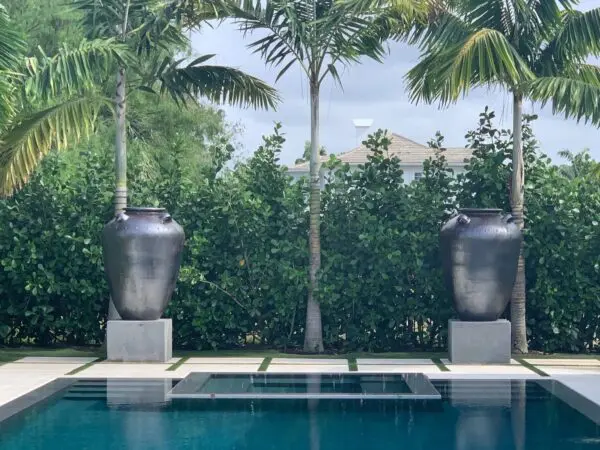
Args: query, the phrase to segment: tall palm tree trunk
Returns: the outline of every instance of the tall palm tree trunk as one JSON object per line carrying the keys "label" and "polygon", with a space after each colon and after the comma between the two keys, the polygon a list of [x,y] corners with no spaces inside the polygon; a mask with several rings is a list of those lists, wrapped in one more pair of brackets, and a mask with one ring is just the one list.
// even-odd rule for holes
{"label": "tall palm tree trunk", "polygon": [[[116,183],[114,205],[115,215],[125,209],[127,205],[127,178],[126,131],[126,72],[124,67],[120,66],[117,72],[115,99],[116,129],[115,148],[115,165]],[[121,40],[125,41],[127,30],[131,0],[127,0],[124,13],[123,22],[121,28]],[[111,297],[109,300],[108,320],[118,320],[121,318]]]}
{"label": "tall palm tree trunk", "polygon": [[[126,73],[124,67],[119,67],[117,74],[117,79],[115,97],[116,129],[115,150],[115,157],[116,183],[114,205],[115,215],[124,210],[127,205],[127,166],[126,143]],[[122,319],[117,311],[111,298],[109,301],[108,320],[117,320]]]}
{"label": "tall palm tree trunk", "polygon": [[[521,93],[517,91],[513,93],[513,164],[511,198],[512,215],[516,224],[522,231],[524,224],[524,165],[522,143],[522,103],[523,97]],[[518,262],[517,274],[511,297],[511,311],[512,335],[513,351],[520,353],[527,353],[528,349],[526,329],[526,298],[525,275],[525,266],[523,252],[522,244]]]}
{"label": "tall palm tree trunk", "polygon": [[115,215],[127,207],[127,166],[126,143],[126,79],[125,68],[119,67],[117,75],[117,82],[115,98],[116,121],[115,164],[116,171],[115,208]]}
{"label": "tall palm tree trunk", "polygon": [[318,79],[313,79],[310,83],[311,127],[310,187],[309,209],[310,219],[309,242],[310,263],[309,272],[309,281],[304,348],[305,352],[322,352],[324,348],[323,343],[321,313],[318,299],[319,281],[319,274],[321,262],[320,231],[320,170],[319,141],[319,86]]}

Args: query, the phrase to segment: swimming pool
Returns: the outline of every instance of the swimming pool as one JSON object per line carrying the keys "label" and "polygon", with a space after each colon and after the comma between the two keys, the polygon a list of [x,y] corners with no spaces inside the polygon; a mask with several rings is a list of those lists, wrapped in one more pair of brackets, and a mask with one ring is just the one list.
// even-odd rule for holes
{"label": "swimming pool", "polygon": [[[441,395],[441,399],[333,398],[284,399],[280,398],[172,398],[169,394],[178,381],[163,380],[62,380],[61,389],[54,397],[0,423],[0,449],[5,450],[154,450],[187,450],[191,449],[214,450],[278,449],[307,450],[401,449],[406,450],[444,449],[455,450],[522,450],[563,450],[600,448],[600,429],[597,416],[590,418],[578,411],[582,398],[552,380],[520,381],[486,380],[436,380],[431,383]],[[295,392],[308,392],[301,382],[285,379],[285,383],[293,384]],[[391,391],[406,392],[406,386],[396,384]],[[321,381],[331,386],[331,378]],[[340,390],[356,390],[355,385]]]}

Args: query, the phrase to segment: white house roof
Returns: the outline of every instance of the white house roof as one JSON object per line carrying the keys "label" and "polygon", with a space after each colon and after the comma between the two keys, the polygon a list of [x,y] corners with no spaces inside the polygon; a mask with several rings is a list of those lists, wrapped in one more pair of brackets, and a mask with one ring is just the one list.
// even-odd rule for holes
{"label": "white house roof", "polygon": [[[392,132],[389,136],[391,143],[388,149],[388,153],[390,157],[395,156],[401,160],[404,164],[413,165],[422,165],[425,160],[434,155],[434,149],[425,146],[405,137]],[[352,165],[364,164],[368,161],[367,156],[372,153],[363,144],[347,152],[336,155],[337,158],[343,162]],[[465,148],[445,148],[444,155],[450,166],[464,166],[471,155],[473,149]],[[305,162],[291,167],[287,170],[294,172],[304,172],[309,170],[309,163]],[[328,160],[330,156],[321,156],[321,161],[324,162]]]}

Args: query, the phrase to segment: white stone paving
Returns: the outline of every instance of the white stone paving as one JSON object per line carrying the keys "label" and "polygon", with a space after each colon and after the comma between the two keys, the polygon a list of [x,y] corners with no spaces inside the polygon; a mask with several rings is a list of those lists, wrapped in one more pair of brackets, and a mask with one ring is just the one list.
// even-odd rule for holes
{"label": "white stone paving", "polygon": [[63,376],[90,361],[82,362],[81,358],[57,358],[57,360],[39,359],[31,357],[2,365],[0,365],[0,405],[7,403],[58,378]]}
{"label": "white stone paving", "polygon": [[212,364],[208,363],[200,364],[192,364],[184,363],[175,370],[170,372],[173,376],[173,378],[182,378],[193,372],[220,373],[238,373],[257,372],[260,366],[260,363],[245,364],[241,363],[235,364]]}
{"label": "white stone paving", "polygon": [[357,358],[357,364],[372,365],[436,365],[431,359],[413,359],[405,358],[407,359],[399,358]]}
{"label": "white stone paving", "polygon": [[86,364],[97,360],[99,358],[93,357],[50,357],[28,356],[14,361],[14,363],[36,363],[59,364],[63,364],[67,363],[74,364]]}
{"label": "white stone paving", "polygon": [[344,373],[349,372],[349,368],[347,359],[328,359],[306,358],[273,358],[267,369],[267,372],[278,373]]}
{"label": "white stone paving", "polygon": [[[86,378],[183,378],[192,372],[234,373],[257,372],[264,358],[222,357],[196,357],[187,359],[181,366],[172,371],[166,370],[181,359],[175,357],[166,364],[152,363],[135,363],[97,362],[73,375],[66,374],[94,361],[94,357],[26,357],[0,366],[0,405],[11,401],[59,377]],[[358,358],[357,363],[358,373],[424,373],[433,379],[535,379],[542,376],[513,360],[505,365],[452,364],[446,358],[441,361],[450,371],[441,371],[432,360],[423,358],[406,359],[388,358]],[[600,405],[600,360],[584,358],[563,359],[549,358],[527,358],[526,361]],[[349,371],[348,359],[292,358],[273,358],[266,371],[273,373],[344,373]]]}
{"label": "white stone paving", "polygon": [[357,366],[358,372],[365,373],[424,373],[428,375],[434,373],[438,373],[442,371],[434,364],[430,365],[394,365],[358,364]]}
{"label": "white stone paving", "polygon": [[[586,367],[596,367],[600,368],[600,360],[596,359],[588,358],[575,359],[539,358],[528,358],[523,360],[528,363],[536,366],[551,366]],[[543,370],[543,367],[539,368]]]}
{"label": "white stone paving", "polygon": [[442,363],[448,368],[451,373],[458,373],[468,375],[480,374],[509,375],[531,375],[536,373],[512,359],[510,364],[453,364],[447,359],[441,359]]}
{"label": "white stone paving", "polygon": [[270,365],[278,365],[282,364],[287,365],[339,365],[348,364],[347,359],[339,359],[317,358],[273,358]]}
{"label": "white stone paving", "polygon": [[423,373],[428,374],[441,372],[440,370],[431,359],[405,359],[383,358],[357,358],[357,368],[358,372],[369,373]]}
{"label": "white stone paving", "polygon": [[596,374],[600,375],[600,366],[582,366],[578,367],[557,365],[558,366],[541,366],[538,368],[547,374],[552,376],[557,375],[572,375],[583,374],[581,375],[590,374]]}
{"label": "white stone paving", "polygon": [[129,363],[107,362],[102,362],[90,366],[83,370],[70,376],[76,378],[177,378],[172,371],[166,371],[173,364],[169,363],[164,364],[160,363]]}
{"label": "white stone paving", "polygon": [[260,357],[250,357],[246,358],[242,357],[213,357],[215,358],[207,357],[191,357],[186,360],[184,364],[220,364],[225,365],[232,364],[230,365],[245,364],[258,364],[259,366],[263,362],[264,358]]}

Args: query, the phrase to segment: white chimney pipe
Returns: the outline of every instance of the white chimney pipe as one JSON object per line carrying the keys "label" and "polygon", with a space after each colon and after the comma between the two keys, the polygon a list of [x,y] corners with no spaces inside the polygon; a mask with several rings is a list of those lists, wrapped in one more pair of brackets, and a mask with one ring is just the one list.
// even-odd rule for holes
{"label": "white chimney pipe", "polygon": [[356,146],[360,145],[363,137],[372,125],[373,123],[373,119],[353,119],[353,123],[355,128],[356,134]]}

